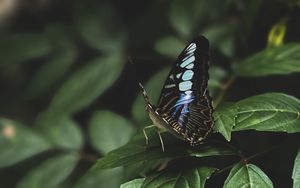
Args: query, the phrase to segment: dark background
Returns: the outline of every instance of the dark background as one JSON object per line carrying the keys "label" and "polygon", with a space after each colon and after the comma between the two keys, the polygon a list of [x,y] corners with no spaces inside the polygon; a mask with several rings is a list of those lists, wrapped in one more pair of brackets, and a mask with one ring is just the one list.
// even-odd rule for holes
{"label": "dark background", "polygon": [[[101,1],[91,0],[85,1],[51,0],[36,0],[16,1],[11,7],[6,4],[6,0],[1,0],[0,5],[1,27],[0,34],[0,52],[1,56],[0,83],[0,116],[12,119],[31,125],[41,111],[45,110],[58,89],[66,79],[73,72],[83,67],[87,62],[96,57],[106,54],[106,48],[114,50],[112,46],[117,45],[122,42],[122,52],[125,57],[123,61],[124,67],[120,76],[114,84],[86,108],[80,110],[74,114],[74,119],[79,123],[84,131],[92,112],[98,109],[108,109],[128,118],[132,118],[131,109],[134,101],[139,93],[138,82],[146,83],[155,73],[163,68],[171,66],[176,57],[168,57],[156,50],[155,43],[165,36],[172,36],[181,40],[184,44],[213,25],[228,25],[233,31],[217,40],[211,49],[211,65],[221,67],[229,72],[231,63],[235,62],[267,47],[267,40],[270,29],[282,19],[287,19],[286,25],[285,42],[299,42],[300,38],[300,7],[292,1],[244,1],[240,0],[214,1],[203,5],[207,11],[199,21],[193,22],[198,24],[187,36],[177,31],[169,20],[169,12],[175,1],[167,0],[141,1],[136,0],[128,1],[115,0],[111,1]],[[275,187],[291,187],[292,182],[290,173],[300,140],[298,135],[260,133],[249,131],[250,132],[235,133],[233,137],[233,143],[247,154],[252,154],[273,145],[279,145],[278,148],[251,161],[263,169],[273,182]],[[233,101],[266,92],[282,92],[299,98],[300,94],[299,82],[300,78],[299,74],[290,74],[290,75],[253,78],[238,78],[230,88],[226,96],[226,100]],[[61,51],[59,42],[66,39],[71,43],[72,48],[76,48],[76,57],[67,71],[43,92],[33,94],[28,91],[31,79],[41,66],[63,51]],[[15,59],[10,57],[24,56],[18,54],[18,45],[24,45],[24,42],[5,43],[11,36],[18,35],[23,36],[28,34],[35,36],[41,35],[42,39],[47,35],[47,43],[51,44],[50,50],[43,54],[31,58]],[[34,160],[40,160],[53,153],[46,153],[13,167],[0,170],[0,177],[1,187],[13,187],[16,181],[20,179],[27,170],[34,166]],[[82,18],[93,19],[104,32],[93,43],[82,36],[82,31],[90,31],[81,23]],[[229,37],[232,42],[233,48],[229,55],[224,53],[218,43],[222,43],[222,39]],[[208,187],[221,187],[227,175],[225,174],[210,179]],[[84,169],[72,175],[77,178],[91,165],[83,163],[79,168]],[[90,145],[86,143],[84,150],[91,153],[96,154]],[[36,41],[28,44],[26,48],[35,47]],[[48,34],[52,27],[57,35]],[[246,22],[252,20],[249,28]],[[184,1],[183,6],[190,1]]]}

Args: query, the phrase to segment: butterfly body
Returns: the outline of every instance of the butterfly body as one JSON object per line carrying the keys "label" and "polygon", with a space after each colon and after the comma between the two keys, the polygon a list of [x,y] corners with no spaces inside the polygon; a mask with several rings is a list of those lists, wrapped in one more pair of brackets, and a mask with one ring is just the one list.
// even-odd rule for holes
{"label": "butterfly body", "polygon": [[158,128],[166,130],[170,132],[178,138],[184,140],[181,134],[180,133],[181,130],[178,124],[170,119],[170,117],[165,116],[165,117],[156,110],[153,110],[156,108],[149,103],[146,109],[148,113],[150,118],[155,126],[159,127]]}
{"label": "butterfly body", "polygon": [[177,137],[188,142],[192,145],[196,145],[206,138],[206,137],[211,130],[213,125],[213,121],[212,112],[213,112],[212,101],[207,88],[209,60],[209,45],[208,41],[205,37],[201,36],[193,40],[182,52],[171,70],[163,87],[157,107],[153,106],[149,101],[144,90],[143,93],[146,103],[146,110],[148,111],[150,118],[157,127],[165,129]]}

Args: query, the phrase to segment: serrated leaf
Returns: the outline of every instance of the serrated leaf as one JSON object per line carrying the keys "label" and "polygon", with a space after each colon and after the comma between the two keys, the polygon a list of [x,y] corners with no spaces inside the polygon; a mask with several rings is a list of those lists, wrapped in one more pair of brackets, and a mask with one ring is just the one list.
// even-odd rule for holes
{"label": "serrated leaf", "polygon": [[204,188],[206,180],[209,178],[216,169],[215,168],[207,167],[198,167],[200,168],[188,169],[190,170],[172,171],[165,171],[163,172],[146,178],[144,182],[142,187],[145,188],[167,187],[170,188]]}
{"label": "serrated leaf", "polygon": [[142,188],[143,183],[145,179],[146,178],[137,178],[139,179],[135,179],[130,181],[123,184],[122,184],[120,188]]}
{"label": "serrated leaf", "polygon": [[300,101],[295,97],[280,93],[269,93],[255,96],[240,101],[236,104],[238,107],[238,114],[235,125],[234,130],[236,131],[253,129],[261,131],[266,131],[285,132],[292,133],[300,131]]}
{"label": "serrated leaf", "polygon": [[215,122],[215,124],[214,128],[216,131],[221,133],[227,141],[230,141],[231,139],[231,135],[232,129],[235,125],[235,121],[238,111],[238,110],[237,106],[233,103],[227,103],[217,108],[213,114]]}
{"label": "serrated leaf", "polygon": [[83,134],[78,124],[73,120],[69,117],[61,116],[63,117],[58,117],[46,116],[49,114],[45,113],[47,114],[41,114],[37,121],[37,127],[43,134],[44,138],[48,138],[46,139],[54,146],[62,149],[71,150],[79,150],[83,145]]}
{"label": "serrated leaf", "polygon": [[239,163],[233,167],[231,171],[224,184],[224,188],[235,188],[240,187],[255,188],[259,187],[260,188],[270,188],[274,187],[272,182],[264,172],[256,166],[252,164],[247,164]]}
{"label": "serrated leaf", "polygon": [[48,188],[53,188],[55,187],[64,181],[71,173],[75,167],[79,159],[77,155],[69,154],[65,154],[63,155],[54,157],[49,159],[45,161],[36,168],[25,175],[25,177],[18,183],[16,187],[19,188],[41,188],[39,187]]}
{"label": "serrated leaf", "polygon": [[293,188],[300,188],[300,150],[299,150],[294,162],[293,172],[292,174],[293,184]]}
{"label": "serrated leaf", "polygon": [[51,148],[52,146],[40,135],[22,124],[8,119],[0,118],[0,167],[10,166],[19,162],[35,155]]}
{"label": "serrated leaf", "polygon": [[241,62],[235,64],[235,74],[242,76],[258,76],[277,75],[288,74],[293,73],[300,72],[300,44],[294,44],[285,44],[281,46],[273,48],[269,48],[253,55],[247,58]]}
{"label": "serrated leaf", "polygon": [[[170,70],[170,68],[166,68],[162,70],[161,70],[153,76],[152,76],[150,80],[146,83],[145,88],[147,92],[151,102],[154,104],[157,102],[162,88],[166,78]],[[148,115],[145,110],[145,102],[140,92],[133,104],[132,109],[132,114],[134,119],[143,126],[151,123],[151,121],[148,116]]]}
{"label": "serrated leaf", "polygon": [[49,109],[50,113],[57,114],[60,116],[63,114],[70,114],[82,109],[89,105],[90,103],[98,97],[108,88],[116,81],[120,74],[123,67],[122,61],[122,57],[116,54],[109,57],[95,59],[73,74],[70,77],[62,86],[53,99],[50,105]]}
{"label": "serrated leaf", "polygon": [[165,37],[157,41],[154,45],[155,50],[162,55],[175,59],[180,53],[184,48],[186,44],[181,41],[176,37],[168,36],[170,37]]}
{"label": "serrated leaf", "polygon": [[223,108],[217,108],[214,113],[214,116],[216,119],[215,131],[220,132],[228,141],[230,138],[231,131],[253,130],[262,131],[285,132],[290,133],[300,132],[300,101],[295,97],[280,93],[268,93],[247,98],[240,101],[227,106]]}
{"label": "serrated leaf", "polygon": [[110,152],[96,163],[93,168],[98,169],[104,169],[130,165],[136,164],[140,162],[156,160],[161,159],[168,159],[189,156],[199,157],[203,157],[219,155],[234,155],[237,153],[227,146],[219,143],[203,144],[196,147],[191,147],[186,143],[178,139],[166,132],[162,133],[161,134],[164,142],[165,150],[164,152],[162,151],[161,144],[155,129],[147,129],[147,135],[149,139],[148,145],[145,144],[145,136],[141,133],[136,136],[127,144],[117,149]]}
{"label": "serrated leaf", "polygon": [[123,177],[123,169],[121,168],[113,168],[115,169],[99,170],[89,170],[85,175],[81,177],[77,183],[76,182],[75,188],[97,188],[95,187],[104,188],[115,188],[120,187]]}
{"label": "serrated leaf", "polygon": [[117,148],[127,143],[130,139],[134,132],[134,128],[131,122],[119,115],[109,111],[96,111],[93,115],[90,121],[89,126],[89,135],[92,146],[98,151],[104,154]]}
{"label": "serrated leaf", "polygon": [[0,66],[13,64],[28,61],[28,60],[36,58],[41,57],[49,53],[51,49],[51,47],[47,40],[43,35],[37,34],[20,34],[16,35],[6,36],[3,38],[1,38],[0,47]]}

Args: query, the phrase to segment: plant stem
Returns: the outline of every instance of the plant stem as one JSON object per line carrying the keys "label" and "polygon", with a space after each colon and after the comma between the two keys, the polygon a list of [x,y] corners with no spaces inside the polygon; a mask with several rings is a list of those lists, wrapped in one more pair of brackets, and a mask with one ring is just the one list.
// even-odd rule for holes
{"label": "plant stem", "polygon": [[[272,147],[268,149],[255,154],[250,156],[251,157],[243,158],[242,157],[242,162],[245,164],[247,164],[250,160],[259,156],[266,153],[271,151],[274,150],[274,149],[279,147],[283,145],[278,145],[273,147]],[[234,163],[222,169],[218,170],[215,174],[215,175],[223,173],[225,171],[230,169],[238,163]]]}
{"label": "plant stem", "polygon": [[96,162],[98,158],[95,156],[91,154],[87,153],[80,152],[82,153],[80,153],[80,157],[83,161],[84,160],[94,163]]}
{"label": "plant stem", "polygon": [[231,75],[227,81],[228,82],[224,83],[225,84],[221,86],[221,91],[219,95],[215,101],[214,106],[216,107],[221,103],[227,92],[229,88],[232,84],[235,81],[236,77],[235,75]]}

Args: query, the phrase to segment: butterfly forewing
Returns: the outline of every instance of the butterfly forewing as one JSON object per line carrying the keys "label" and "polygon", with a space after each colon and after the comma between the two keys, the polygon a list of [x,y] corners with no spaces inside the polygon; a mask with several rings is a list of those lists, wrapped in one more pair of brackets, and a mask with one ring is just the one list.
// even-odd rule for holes
{"label": "butterfly forewing", "polygon": [[201,36],[192,41],[179,55],[175,64],[172,68],[163,87],[157,108],[160,114],[170,122],[170,125],[186,139],[187,139],[191,142],[197,142],[206,136],[210,130],[213,124],[212,115],[213,108],[212,106],[212,102],[207,89],[209,60],[209,45],[208,41],[205,37]]}

